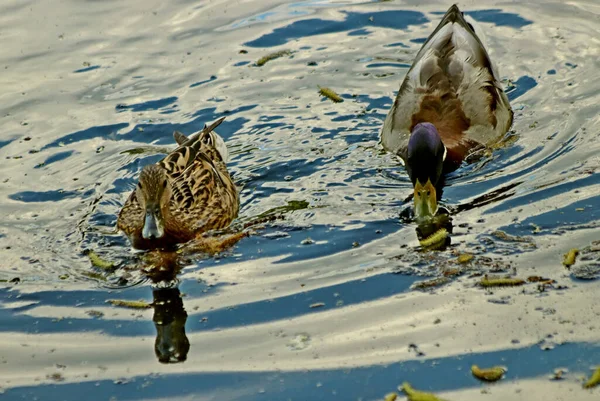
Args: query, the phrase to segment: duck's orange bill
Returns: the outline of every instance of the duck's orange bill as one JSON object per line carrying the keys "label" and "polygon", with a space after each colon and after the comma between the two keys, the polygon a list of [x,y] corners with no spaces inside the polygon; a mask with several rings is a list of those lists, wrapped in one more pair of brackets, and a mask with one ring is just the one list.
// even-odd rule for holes
{"label": "duck's orange bill", "polygon": [[414,203],[415,215],[417,219],[429,218],[435,216],[438,207],[437,204],[436,190],[429,178],[424,185],[417,178],[414,188]]}

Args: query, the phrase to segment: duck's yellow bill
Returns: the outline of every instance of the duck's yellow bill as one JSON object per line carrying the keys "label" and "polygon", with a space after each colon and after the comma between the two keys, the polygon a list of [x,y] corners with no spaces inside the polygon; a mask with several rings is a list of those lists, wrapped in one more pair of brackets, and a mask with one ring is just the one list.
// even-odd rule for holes
{"label": "duck's yellow bill", "polygon": [[418,219],[432,218],[436,214],[438,207],[437,203],[436,190],[434,186],[429,179],[423,185],[417,178],[414,188],[414,201],[415,217]]}

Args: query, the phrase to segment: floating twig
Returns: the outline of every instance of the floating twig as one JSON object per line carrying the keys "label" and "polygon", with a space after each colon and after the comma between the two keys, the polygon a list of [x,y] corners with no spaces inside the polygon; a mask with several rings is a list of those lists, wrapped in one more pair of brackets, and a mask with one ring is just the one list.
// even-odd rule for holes
{"label": "floating twig", "polygon": [[506,371],[503,367],[494,367],[483,369],[480,368],[476,365],[472,365],[471,369],[472,375],[481,380],[491,382],[496,381],[501,379]]}
{"label": "floating twig", "polygon": [[444,242],[448,236],[448,231],[444,228],[440,228],[440,229],[430,236],[422,240],[419,240],[420,244],[422,247],[427,248],[432,247]]}
{"label": "floating twig", "polygon": [[433,394],[419,391],[414,389],[409,383],[406,382],[402,384],[401,389],[407,396],[409,401],[444,401]]}
{"label": "floating twig", "polygon": [[280,50],[282,51],[274,52],[262,57],[254,64],[259,67],[260,67],[264,65],[268,62],[270,61],[284,56],[291,55],[291,51],[287,50]]}
{"label": "floating twig", "polygon": [[320,87],[319,85],[319,94],[328,98],[334,102],[334,103],[338,103],[343,102],[343,98],[340,97],[336,92],[329,88],[325,87]]}
{"label": "floating twig", "polygon": [[481,281],[480,285],[487,288],[492,287],[516,286],[519,286],[525,284],[525,280],[517,278],[501,277],[490,277],[485,275]]}
{"label": "floating twig", "polygon": [[594,372],[588,381],[584,384],[584,388],[588,389],[597,386],[600,382],[600,367],[598,367]]}
{"label": "floating twig", "polygon": [[113,306],[122,307],[133,309],[148,309],[152,307],[151,305],[146,302],[141,300],[137,301],[124,300],[112,299],[105,301]]}
{"label": "floating twig", "polygon": [[87,255],[89,259],[93,266],[97,267],[104,270],[110,270],[114,268],[115,266],[116,265],[112,262],[103,259],[93,251],[90,249],[87,253]]}
{"label": "floating twig", "polygon": [[563,261],[563,265],[568,268],[573,265],[575,264],[579,251],[577,248],[572,248],[574,249],[570,249],[564,256]]}

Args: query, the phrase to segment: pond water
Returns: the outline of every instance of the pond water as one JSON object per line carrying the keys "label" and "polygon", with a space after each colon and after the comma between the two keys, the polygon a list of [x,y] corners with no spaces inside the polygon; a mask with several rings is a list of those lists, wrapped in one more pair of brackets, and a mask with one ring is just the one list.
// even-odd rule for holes
{"label": "pond water", "polygon": [[[397,157],[384,153],[377,137],[393,98],[416,53],[450,4],[439,1],[223,1],[59,1],[5,0],[0,6],[1,81],[0,194],[0,390],[2,399],[74,400],[379,400],[404,381],[449,400],[597,400],[600,390],[583,390],[582,381],[600,361],[600,229],[600,37],[600,6],[596,0],[495,2],[487,0],[460,3],[461,8],[481,24],[516,114],[506,145],[457,170],[448,179],[442,203],[453,212],[451,245],[439,251],[422,251],[414,224],[401,218],[413,189]],[[147,273],[138,268],[140,257],[115,230],[116,216],[143,166],[173,147],[172,131],[191,133],[222,116],[228,117],[217,131],[226,139],[232,159],[228,166],[241,191],[240,225],[266,215],[277,215],[277,220],[253,226],[254,234],[218,256],[193,255],[176,259],[174,271]],[[524,286],[487,290],[478,285],[486,272],[520,278],[540,276],[554,283],[527,282]],[[503,381],[487,386],[470,375],[473,363],[483,367],[502,365],[508,369]],[[129,309],[108,304],[111,299],[152,302],[151,309]],[[117,266],[111,269],[93,267],[86,253],[91,250]],[[562,265],[563,254],[573,247],[582,250],[570,271]],[[335,89],[345,101],[336,104],[318,94],[319,86]],[[257,68],[257,59],[283,49],[292,52]],[[556,368],[569,369],[560,380],[549,380]],[[475,257],[462,265],[456,257],[467,252]],[[438,285],[429,288],[418,283],[434,278]]]}

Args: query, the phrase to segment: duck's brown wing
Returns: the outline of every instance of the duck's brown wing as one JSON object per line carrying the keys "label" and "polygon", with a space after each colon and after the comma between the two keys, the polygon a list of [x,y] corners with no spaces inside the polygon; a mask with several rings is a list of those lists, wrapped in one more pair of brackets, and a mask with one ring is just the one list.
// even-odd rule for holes
{"label": "duck's brown wing", "polygon": [[189,229],[198,230],[205,225],[210,223],[216,217],[207,215],[211,212],[218,215],[220,211],[220,202],[227,204],[227,200],[220,198],[229,194],[233,188],[237,201],[237,193],[225,166],[218,152],[212,147],[210,135],[215,127],[222,123],[223,117],[211,125],[206,127],[199,133],[192,135],[175,150],[159,163],[166,169],[171,181],[172,196],[171,207],[171,212],[182,221],[186,221]]}

